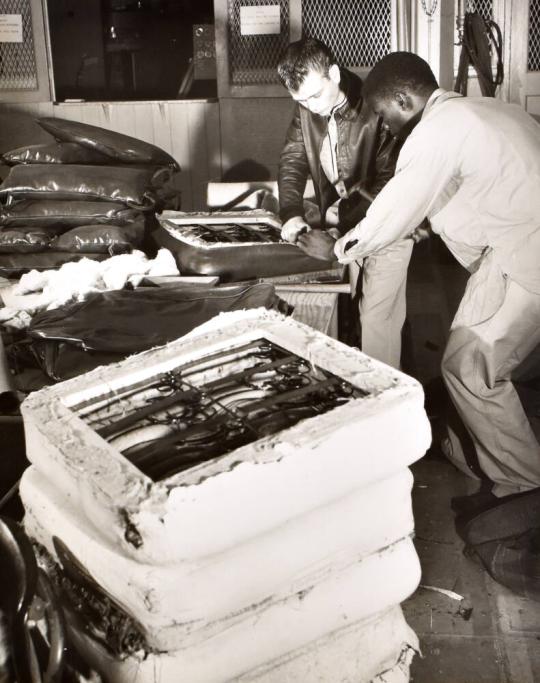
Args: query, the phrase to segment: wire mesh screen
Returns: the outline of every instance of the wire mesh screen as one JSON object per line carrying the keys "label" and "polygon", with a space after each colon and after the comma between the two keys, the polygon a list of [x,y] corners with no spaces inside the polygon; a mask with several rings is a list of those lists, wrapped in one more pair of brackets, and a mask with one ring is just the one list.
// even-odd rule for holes
{"label": "wire mesh screen", "polygon": [[477,12],[486,20],[493,20],[493,0],[468,0],[466,7],[466,11],[471,12]]}
{"label": "wire mesh screen", "polygon": [[[0,0],[0,16],[8,25],[16,27],[13,36],[17,42],[0,42],[0,89],[13,90],[36,90],[38,86],[32,27],[32,20],[30,0]],[[17,28],[19,21],[22,25],[22,42],[18,41]]]}
{"label": "wire mesh screen", "polygon": [[540,0],[530,0],[529,7],[528,51],[528,71],[540,71]]}
{"label": "wire mesh screen", "polygon": [[[280,0],[272,2],[267,0],[229,0],[228,5],[230,80],[232,85],[259,85],[279,83],[276,70],[277,64],[280,56],[289,43],[289,0]],[[268,34],[242,35],[241,16],[241,7],[270,6],[279,7],[280,34]]]}
{"label": "wire mesh screen", "polygon": [[351,0],[302,0],[302,33],[322,40],[331,47],[338,62],[345,66],[370,67],[391,50],[391,0],[369,0],[362,2]]}

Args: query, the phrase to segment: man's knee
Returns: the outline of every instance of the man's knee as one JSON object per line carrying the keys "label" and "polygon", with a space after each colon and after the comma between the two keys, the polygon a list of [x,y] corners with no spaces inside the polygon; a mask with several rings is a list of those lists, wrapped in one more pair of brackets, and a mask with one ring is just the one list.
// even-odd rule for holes
{"label": "man's knee", "polygon": [[474,397],[481,398],[490,389],[489,373],[486,368],[483,356],[479,352],[476,344],[458,344],[453,346],[447,345],[441,361],[441,374],[449,392],[453,398],[468,402]]}

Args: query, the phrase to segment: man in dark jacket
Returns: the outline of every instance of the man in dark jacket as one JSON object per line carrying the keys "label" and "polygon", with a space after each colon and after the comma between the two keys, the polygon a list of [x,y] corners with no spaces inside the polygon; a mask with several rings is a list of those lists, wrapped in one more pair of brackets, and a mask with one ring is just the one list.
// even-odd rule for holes
{"label": "man in dark jacket", "polygon": [[[280,214],[283,223],[282,236],[288,241],[295,242],[299,234],[314,227],[332,230],[337,238],[358,223],[364,216],[371,200],[392,176],[401,143],[384,130],[381,121],[363,103],[361,79],[351,72],[338,66],[329,48],[320,40],[308,38],[290,44],[278,66],[278,73],[283,84],[297,103],[281,155],[278,175]],[[396,368],[400,366],[401,333],[406,311],[406,275],[413,244],[413,239],[404,239],[360,262],[362,281],[359,285],[359,301],[362,351]],[[305,206],[303,197],[308,177],[312,178],[318,209],[317,216]],[[357,281],[358,268],[351,268],[351,279]]]}

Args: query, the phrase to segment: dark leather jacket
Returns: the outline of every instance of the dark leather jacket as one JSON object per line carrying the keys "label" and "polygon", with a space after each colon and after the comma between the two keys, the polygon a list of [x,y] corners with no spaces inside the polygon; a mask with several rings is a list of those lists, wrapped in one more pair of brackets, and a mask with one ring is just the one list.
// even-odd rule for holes
{"label": "dark leather jacket", "polygon": [[[364,215],[370,203],[354,192],[354,187],[361,186],[372,195],[376,195],[393,174],[401,142],[393,138],[382,127],[382,121],[363,105],[362,80],[347,69],[341,68],[341,84],[347,100],[343,107],[335,114],[338,130],[338,168],[340,177],[348,191],[350,199],[340,201],[340,230],[345,231],[357,223]],[[323,220],[327,209],[339,198],[335,188],[328,180],[320,164],[320,149],[327,132],[327,118],[310,112],[307,108],[297,104],[287,134],[285,144],[281,153],[278,174],[280,216],[283,222],[295,216],[304,216],[303,195],[308,176],[312,177],[317,200]]]}

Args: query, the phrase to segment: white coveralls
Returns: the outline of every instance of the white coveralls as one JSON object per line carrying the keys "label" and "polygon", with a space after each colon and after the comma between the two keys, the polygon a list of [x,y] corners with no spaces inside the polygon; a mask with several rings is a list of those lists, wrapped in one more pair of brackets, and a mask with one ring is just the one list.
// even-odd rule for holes
{"label": "white coveralls", "polygon": [[506,104],[492,98],[467,98],[439,89],[430,96],[421,120],[404,143],[398,159],[396,173],[375,199],[363,221],[335,244],[335,254],[343,264],[364,257],[410,234],[425,216],[459,261],[472,273],[452,326],[442,365],[443,376],[451,397],[472,438],[482,470],[494,484],[494,495],[502,496],[540,486],[540,449],[510,377],[513,371],[540,342],[540,126],[519,106]]}

